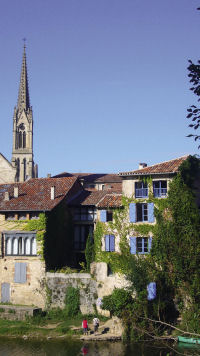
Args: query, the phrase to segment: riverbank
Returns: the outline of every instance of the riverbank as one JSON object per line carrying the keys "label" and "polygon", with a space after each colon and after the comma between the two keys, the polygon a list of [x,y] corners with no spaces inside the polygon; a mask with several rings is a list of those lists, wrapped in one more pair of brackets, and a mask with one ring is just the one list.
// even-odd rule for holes
{"label": "riverbank", "polygon": [[[82,324],[83,316],[79,315],[73,318],[66,317],[61,310],[54,310],[49,312],[44,315],[38,315],[34,317],[29,317],[25,320],[12,320],[0,319],[0,337],[18,338],[29,339],[62,339],[66,338],[71,337],[79,339],[83,336],[82,328]],[[89,326],[89,333],[92,337],[93,329],[92,320],[94,316],[90,315],[87,318]],[[100,319],[101,330],[100,333],[104,333],[104,324],[108,318],[103,317],[99,317]],[[106,340],[106,335],[104,335],[103,339]]]}

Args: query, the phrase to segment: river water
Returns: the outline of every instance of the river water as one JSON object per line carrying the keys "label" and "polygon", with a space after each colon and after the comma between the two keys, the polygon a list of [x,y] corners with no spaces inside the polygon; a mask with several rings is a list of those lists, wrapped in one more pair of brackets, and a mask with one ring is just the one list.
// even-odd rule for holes
{"label": "river water", "polygon": [[[61,341],[50,340],[44,341],[35,341],[16,339],[0,339],[0,356],[79,356],[83,355],[90,356],[170,356],[174,356],[178,354],[171,349],[162,345],[144,344],[140,343],[127,346],[120,342],[95,342],[85,343],[72,339],[65,340]],[[188,354],[188,350],[182,349],[176,350],[182,354]],[[194,352],[189,351],[190,355]],[[200,356],[200,349],[198,349],[199,353]]]}

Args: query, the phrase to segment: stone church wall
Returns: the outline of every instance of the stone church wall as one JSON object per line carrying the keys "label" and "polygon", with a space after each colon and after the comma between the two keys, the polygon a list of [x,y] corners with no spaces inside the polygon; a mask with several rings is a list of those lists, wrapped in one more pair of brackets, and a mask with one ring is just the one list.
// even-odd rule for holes
{"label": "stone church wall", "polygon": [[11,183],[15,182],[16,170],[5,157],[1,154],[0,155],[0,184]]}

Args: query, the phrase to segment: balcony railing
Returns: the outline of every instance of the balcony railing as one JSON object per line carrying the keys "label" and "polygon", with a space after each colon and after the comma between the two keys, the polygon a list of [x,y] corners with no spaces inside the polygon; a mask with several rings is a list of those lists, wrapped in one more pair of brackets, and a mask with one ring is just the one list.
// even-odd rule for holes
{"label": "balcony railing", "polygon": [[138,198],[143,198],[148,197],[148,188],[139,188],[141,189],[136,189],[135,192],[135,197]]}
{"label": "balcony railing", "polygon": [[162,197],[167,195],[167,188],[155,188],[153,189],[154,197]]}

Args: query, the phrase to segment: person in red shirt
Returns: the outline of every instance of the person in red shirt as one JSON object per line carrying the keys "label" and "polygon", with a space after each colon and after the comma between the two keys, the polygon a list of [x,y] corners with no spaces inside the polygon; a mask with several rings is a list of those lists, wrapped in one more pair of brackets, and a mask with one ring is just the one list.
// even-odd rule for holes
{"label": "person in red shirt", "polygon": [[84,319],[82,323],[82,326],[84,335],[87,335],[88,331],[88,323],[86,319]]}

